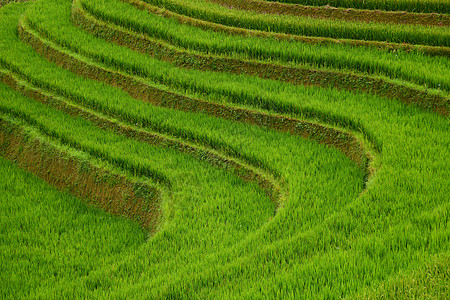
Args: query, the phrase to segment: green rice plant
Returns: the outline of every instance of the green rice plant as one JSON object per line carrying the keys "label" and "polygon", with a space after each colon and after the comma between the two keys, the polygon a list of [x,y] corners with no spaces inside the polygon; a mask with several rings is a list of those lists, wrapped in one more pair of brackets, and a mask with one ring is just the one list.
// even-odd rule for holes
{"label": "green rice plant", "polygon": [[[178,67],[200,69],[204,71],[225,71],[237,74],[241,73],[302,85],[316,85],[324,87],[334,86],[341,89],[358,90],[397,99],[403,102],[416,104],[446,114],[447,108],[445,97],[426,93],[423,90],[365,75],[352,74],[334,71],[318,70],[302,67],[293,67],[255,61],[248,61],[227,57],[212,56],[189,52],[183,49],[175,48],[163,42],[146,37],[98,20],[90,16],[77,6],[73,6],[72,13],[72,21],[83,29],[96,36],[145,54],[160,58],[165,61],[172,63]],[[20,27],[22,28],[26,22],[22,20]]]}
{"label": "green rice plant", "polygon": [[[84,153],[84,157],[77,153],[54,143],[45,137],[33,138],[33,133],[29,134],[30,130],[22,128],[20,122],[3,117],[0,121],[1,132],[1,149],[6,158],[19,163],[22,168],[38,176],[61,189],[66,190],[78,197],[82,198],[86,201],[111,213],[124,216],[132,219],[151,232],[155,230],[159,217],[159,202],[162,194],[151,180],[139,181],[113,169],[108,165],[102,162],[94,161]],[[2,111],[18,115],[29,121],[29,117],[18,112],[2,107]],[[132,212],[128,209],[133,206]]]}
{"label": "green rice plant", "polygon": [[[67,132],[64,139],[66,143],[78,147],[76,142],[72,141],[68,135],[72,135],[72,138],[77,137],[78,140],[82,139],[84,140],[83,144],[87,143],[93,148],[101,146],[102,150],[110,152],[115,151],[119,151],[116,153],[125,153],[120,146],[117,138],[114,139],[114,143],[109,145],[114,145],[114,149],[112,148],[107,149],[109,134],[100,133],[95,140],[89,137],[97,130],[92,129],[92,130],[85,126],[81,127],[79,126],[82,121],[70,120],[70,118],[64,116],[59,113],[46,109],[34,101],[27,100],[5,90],[2,95],[3,99],[7,99],[9,101],[2,101],[1,105],[4,107],[14,107],[14,109],[9,111],[18,115],[28,116],[29,120],[34,120],[34,124],[39,126],[42,131],[49,127],[54,127],[54,131],[45,130],[52,133],[55,136],[62,136],[61,133],[58,134],[54,132]],[[145,156],[148,155],[152,157],[152,164],[155,164],[155,153],[149,153],[148,148],[144,151],[139,151],[139,161],[141,165]],[[132,146],[127,146],[126,155],[130,158],[132,151]],[[213,185],[223,197],[224,190],[220,189],[218,185]],[[199,193],[199,186],[197,182],[195,185],[194,192]],[[203,223],[203,220],[198,220],[198,223],[211,225],[211,222]],[[217,175],[213,176],[209,173],[204,176],[210,176],[216,180],[217,180]],[[228,212],[226,219],[228,224],[231,217]],[[187,238],[187,243],[193,247],[193,245],[191,240]],[[200,212],[196,209],[190,213],[198,214]],[[178,160],[176,164],[178,169],[180,166],[180,161]],[[192,205],[198,206],[200,202],[196,201]],[[181,200],[179,197],[183,197],[178,193],[177,202]],[[236,185],[233,189],[234,192],[238,192]],[[224,233],[220,232],[222,239],[224,238]],[[62,123],[67,129],[55,127],[62,127]],[[164,152],[167,158],[170,153]],[[104,158],[105,158],[105,154],[99,154]],[[248,214],[248,209],[245,208],[246,214]],[[184,185],[184,193],[186,188],[190,190]],[[200,251],[204,255],[204,249]],[[189,172],[193,171],[191,166]],[[89,143],[91,139],[94,143]],[[250,199],[246,198],[247,203]],[[261,195],[258,199],[261,201]],[[213,228],[216,230],[219,228],[215,227]],[[238,193],[238,195],[242,195],[242,193]],[[165,250],[167,250],[167,246],[165,246]],[[51,119],[51,122],[46,121]],[[168,169],[166,166],[164,170]],[[187,198],[191,200],[192,202],[192,198]],[[216,197],[214,201],[218,200]],[[192,224],[188,226],[191,228]]]}
{"label": "green rice plant", "polygon": [[[26,118],[28,124],[33,122],[33,126],[70,146],[88,153],[127,171],[139,170],[141,171],[147,168],[159,169],[173,178],[170,187],[171,191],[177,199],[177,205],[181,205],[181,200],[190,201],[197,199],[191,204],[197,207],[194,211],[189,212],[194,214],[199,212],[203,209],[200,201],[214,200],[217,205],[237,205],[235,209],[244,209],[249,219],[236,213],[234,217],[239,217],[244,222],[237,226],[242,235],[246,230],[255,230],[258,226],[258,218],[265,215],[266,220],[273,212],[273,203],[257,188],[251,184],[244,184],[242,180],[237,180],[225,172],[208,166],[205,162],[201,163],[205,169],[197,173],[208,179],[204,182],[200,179],[193,178],[191,172],[197,167],[187,161],[196,162],[184,154],[172,156],[176,151],[166,148],[156,147],[133,141],[98,129],[81,119],[76,119],[48,108],[32,100],[17,96],[8,101],[2,101],[1,106],[3,111],[18,117]],[[249,192],[245,203],[237,203],[236,195],[228,195],[218,182],[221,178],[228,180],[234,187],[228,190],[237,190],[240,194]],[[229,231],[230,237],[238,238],[239,234],[230,228],[225,229],[228,225],[220,225],[221,220],[215,220],[218,231],[225,230]],[[248,205],[252,205],[252,197],[258,204],[255,208],[258,213],[258,217],[249,215]],[[205,191],[204,195],[201,187],[210,180],[217,182],[210,186],[217,192]],[[186,185],[185,180],[180,180],[184,171],[190,174],[190,183]],[[127,164],[120,164],[119,153],[126,153]],[[232,210],[227,210],[227,216],[231,219],[233,214]],[[188,224],[191,228],[202,225],[200,221],[196,225]],[[222,240],[217,240],[217,247],[221,242],[226,242],[229,238]],[[139,176],[147,175],[146,173],[138,172]],[[164,156],[164,160],[160,158],[157,152]],[[194,184],[193,188],[189,188],[189,184]],[[176,176],[181,176],[180,179],[176,180]],[[178,192],[177,185],[181,185]],[[212,225],[211,221],[203,220],[208,222]],[[209,245],[214,248],[213,243]],[[187,165],[183,166],[186,161]]]}
{"label": "green rice plant", "polygon": [[[127,69],[136,70],[138,70],[133,72],[148,74],[155,74],[155,72],[158,72],[158,69],[152,69],[155,71],[142,71],[138,69],[142,69],[142,66],[146,64],[148,65],[148,59],[143,58],[137,63],[130,67],[126,66]],[[105,59],[105,56],[96,54],[92,57],[98,56],[101,61],[105,61],[116,60],[113,54],[112,53],[120,53],[117,51],[124,51],[121,49],[116,47],[115,46],[114,51],[111,52],[111,56],[107,59]],[[234,94],[237,96],[233,96],[233,98],[242,100],[241,101],[246,98],[245,97],[246,93],[239,92]],[[103,53],[105,51],[104,50],[108,48],[108,47],[107,43],[101,47]],[[183,82],[187,82],[191,87],[193,82],[195,82],[194,79],[187,81]],[[91,52],[96,47],[90,46],[89,49],[86,49],[86,52],[89,51]],[[205,77],[197,76],[196,80],[197,82],[200,78],[204,78]],[[163,81],[165,84],[170,83],[169,79],[165,81]],[[208,79],[211,77],[205,78],[211,82],[215,81],[213,80]],[[223,82],[223,76],[221,79],[216,81]],[[182,82],[181,87],[185,88],[184,83],[183,84]],[[126,57],[131,57],[128,53]],[[210,85],[214,87],[215,83]],[[82,39],[76,39],[79,41]],[[174,71],[178,71],[175,68]],[[68,43],[66,42],[66,47]],[[89,36],[84,35],[87,37]],[[69,30],[69,28],[66,29]],[[234,82],[233,85],[235,85]],[[210,88],[207,89],[210,90]],[[160,80],[162,79],[157,79]]]}
{"label": "green rice plant", "polygon": [[[367,133],[362,129],[360,124],[352,122],[351,120],[344,120],[334,116],[330,115],[321,115],[321,113],[312,111],[308,109],[303,110],[303,109],[290,108],[289,105],[285,105],[281,104],[279,109],[280,113],[289,112],[295,113],[296,112],[300,115],[304,114],[307,115],[322,119],[322,121],[329,123],[329,122],[344,126],[354,130],[363,132],[370,140],[370,133]],[[241,98],[245,98],[249,97],[247,92],[243,91],[235,92],[232,91],[236,99]],[[224,101],[223,96],[229,96],[230,93],[225,91],[223,92],[219,91],[218,99],[213,101]],[[249,99],[248,103],[243,104],[257,104],[263,99]],[[209,93],[214,92],[211,90],[212,84],[210,85],[206,85],[202,87],[204,92],[209,91]],[[162,76],[163,80],[156,78],[162,83],[168,83],[172,85],[170,79],[166,80]],[[187,82],[184,78],[183,82],[177,87],[186,88],[188,87],[182,85]],[[277,108],[271,104],[268,108],[276,109]],[[102,59],[99,55],[102,61],[108,60],[110,59]],[[140,61],[145,65],[145,60]],[[42,83],[35,82],[39,85],[42,85]],[[150,74],[153,72],[151,71],[146,74]],[[158,71],[155,68],[154,71]],[[55,89],[53,86],[51,89]],[[199,90],[198,88],[195,90]],[[243,102],[241,99],[241,103]]]}
{"label": "green rice plant", "polygon": [[[100,95],[96,89],[92,89],[87,93],[74,93],[69,88],[57,86],[48,82],[52,77],[47,74],[55,74],[54,82],[59,83],[61,78],[60,74],[54,73],[56,71],[42,72],[42,64],[37,64],[35,74],[40,74],[30,76],[30,74],[22,70],[16,65],[4,62],[7,66],[26,78],[30,81],[39,86],[53,91],[57,91],[60,95],[69,96],[73,101],[108,114],[114,118],[118,117],[127,122],[134,124],[140,124],[147,127],[186,139],[196,142],[200,142],[221,150],[225,150],[229,154],[243,158],[247,161],[252,161],[257,165],[266,168],[267,164],[261,164],[261,162],[252,158],[252,156],[244,156],[238,152],[235,148],[228,145],[224,145],[215,138],[208,137],[203,134],[200,135],[192,133],[187,125],[183,131],[166,125],[166,120],[162,119],[163,122],[158,121],[154,121],[150,111],[148,113],[142,113],[147,111],[146,104],[137,103],[142,107],[137,109],[135,113],[131,111],[129,105],[116,104],[114,98],[110,98],[101,95],[107,105],[100,103],[88,95],[91,94],[96,94],[98,98]],[[13,46],[14,50],[9,54],[18,57],[23,57],[24,50],[20,54],[16,51],[21,44]],[[30,57],[25,61],[23,61],[23,68],[30,69]],[[321,116],[326,120],[333,120],[332,116]],[[335,122],[342,122],[346,125],[348,121],[336,119]],[[80,86],[79,81],[75,85]],[[352,125],[356,128],[357,124]]]}
{"label": "green rice plant", "polygon": [[[68,90],[62,91],[60,87],[47,85],[53,92],[45,91],[36,87],[31,85],[18,75],[7,71],[0,70],[0,78],[12,88],[44,104],[52,107],[71,115],[85,118],[99,127],[110,130],[136,140],[146,142],[153,145],[172,148],[179,152],[189,154],[200,160],[206,161],[214,166],[219,167],[236,174],[244,180],[257,183],[276,204],[280,204],[284,198],[281,189],[284,187],[276,180],[277,174],[270,174],[251,166],[248,159],[243,163],[233,157],[222,155],[213,150],[183,142],[173,138],[164,136],[159,133],[145,131],[132,125],[140,123],[152,124],[148,119],[136,116],[130,120],[129,110],[125,109],[123,111],[117,110],[112,111],[105,108],[100,102],[74,94]],[[359,151],[364,151],[356,145],[348,143],[348,152],[354,152],[355,157]],[[153,173],[152,177],[170,186],[170,182],[164,176]],[[365,172],[367,172],[364,160],[360,161],[354,159],[355,163]],[[124,124],[101,114],[100,111],[116,118],[130,122],[128,124]],[[95,112],[88,108],[95,108],[98,112]],[[58,91],[58,95],[53,95],[55,90]],[[72,99],[75,103],[71,103],[68,98]],[[80,104],[89,107],[79,107]],[[190,136],[191,141],[196,138]],[[334,134],[331,130],[329,134]],[[262,165],[259,161],[257,165]],[[91,105],[95,102],[95,106]],[[227,148],[224,147],[219,150]],[[340,148],[340,150],[347,150]]]}
{"label": "green rice plant", "polygon": [[17,2],[25,2],[29,0],[0,0],[0,7],[1,7],[10,3]]}
{"label": "green rice plant", "polygon": [[397,276],[385,284],[384,284],[377,290],[368,291],[363,293],[356,298],[360,299],[398,298],[404,299],[421,298],[440,299],[445,298],[450,294],[448,282],[450,277],[450,268],[449,263],[450,261],[448,253],[434,256],[421,268],[408,273],[402,273]]}
{"label": "green rice plant", "polygon": [[[62,78],[71,78],[66,75],[64,76],[53,67],[49,71],[44,71],[42,61],[42,59],[39,59],[41,62],[35,66],[36,70],[36,74],[42,74],[41,77],[50,80],[54,77],[56,82],[60,83]],[[200,121],[199,117],[192,119],[192,115],[184,120],[179,124],[185,124],[186,129],[193,126],[193,124],[197,123],[197,128],[211,128],[214,124],[219,122],[215,122],[208,124]],[[242,131],[242,129],[235,129],[234,126],[230,126],[229,122],[226,122],[223,127],[219,127],[221,132],[218,134],[223,134],[223,130],[226,128],[232,132],[235,132],[234,136],[232,140],[239,141],[239,148],[244,149],[243,145],[246,145],[245,139],[241,138],[241,140],[236,136],[236,132]],[[16,56],[16,61],[22,60],[22,68],[28,69],[33,68],[33,64],[30,62],[34,60],[33,59],[24,55],[27,51],[26,50],[27,46],[22,49],[24,50],[21,54]],[[90,91],[94,92],[97,88],[100,92],[95,93],[99,96],[96,96],[105,99],[115,99],[119,100],[124,96],[122,95],[121,97],[105,94],[105,85],[96,85],[96,87],[90,88]],[[83,84],[84,81],[78,78],[72,86],[78,86],[78,89],[86,84]],[[255,147],[256,152],[260,152],[253,141],[251,148]],[[130,100],[132,101],[125,106],[130,110],[130,104],[132,104],[136,101]],[[163,113],[161,117],[167,120],[167,113]],[[267,144],[267,140],[265,138],[261,145]],[[14,45],[14,49],[17,50],[20,45]],[[143,111],[147,110],[150,113],[148,105],[147,108],[141,110]],[[8,53],[7,57],[11,57],[12,53]],[[282,143],[285,147],[289,143]],[[258,133],[257,136],[261,136],[261,133]],[[39,57],[34,54],[35,58]],[[191,122],[187,121],[191,118]],[[56,74],[54,76],[50,74]],[[76,77],[71,76],[75,79]],[[140,105],[144,108],[145,106]],[[62,74],[67,74],[66,72]],[[135,103],[139,105],[141,104]]]}

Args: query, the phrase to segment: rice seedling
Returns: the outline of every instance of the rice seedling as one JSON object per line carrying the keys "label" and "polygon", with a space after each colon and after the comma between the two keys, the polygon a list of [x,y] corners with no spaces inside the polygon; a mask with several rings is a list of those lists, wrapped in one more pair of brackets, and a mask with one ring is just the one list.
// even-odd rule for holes
{"label": "rice seedling", "polygon": [[69,285],[83,277],[118,260],[124,259],[127,252],[132,253],[146,242],[147,234],[136,223],[108,214],[102,210],[90,207],[68,193],[57,191],[46,183],[21,169],[11,162],[0,156],[0,204],[2,213],[0,217],[1,230],[0,261],[1,268],[0,279],[2,286],[0,293],[2,298],[25,298],[35,297],[39,290],[51,289],[55,285]]}

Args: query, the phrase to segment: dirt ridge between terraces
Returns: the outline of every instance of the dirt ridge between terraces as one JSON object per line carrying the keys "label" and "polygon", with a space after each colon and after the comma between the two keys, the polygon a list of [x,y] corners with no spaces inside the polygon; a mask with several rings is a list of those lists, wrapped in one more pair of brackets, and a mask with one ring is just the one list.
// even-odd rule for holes
{"label": "dirt ridge between terraces", "polygon": [[359,167],[369,178],[374,170],[369,169],[370,155],[366,154],[365,148],[359,140],[350,133],[327,127],[318,124],[277,115],[271,115],[256,111],[240,108],[226,106],[188,97],[153,87],[131,76],[108,70],[75,58],[47,44],[27,29],[22,19],[18,26],[20,38],[26,43],[30,45],[40,54],[50,61],[81,76],[120,88],[136,99],[155,105],[188,112],[205,113],[216,117],[238,122],[247,123],[269,128],[283,132],[288,132],[294,135],[313,140],[338,149]]}
{"label": "dirt ridge between terraces", "polygon": [[31,1],[35,1],[33,0],[0,0],[0,9],[3,5],[4,6],[11,3],[19,3]]}
{"label": "dirt ridge between terraces", "polygon": [[156,188],[137,182],[132,182],[125,177],[95,166],[87,161],[78,159],[46,141],[28,134],[18,125],[8,120],[0,115],[0,154],[7,159],[16,163],[23,169],[39,177],[60,190],[67,190],[73,195],[79,197],[89,204],[102,209],[112,214],[124,216],[135,221],[148,231],[154,232],[158,226],[161,194]]}
{"label": "dirt ridge between terraces", "polygon": [[[138,9],[147,11],[149,13],[176,20],[181,24],[185,24],[199,28],[227,34],[249,37],[272,38],[277,40],[292,41],[296,41],[311,44],[328,45],[333,44],[348,45],[353,47],[360,46],[390,50],[388,51],[401,50],[407,52],[413,51],[423,53],[430,56],[437,56],[450,57],[450,47],[435,46],[419,45],[415,45],[403,43],[395,43],[376,41],[372,41],[345,39],[338,39],[322,37],[318,37],[302,36],[289,34],[268,32],[264,31],[246,29],[238,27],[233,27],[193,18],[173,12],[169,10],[154,6],[139,0],[120,0],[130,4]],[[78,0],[74,0],[74,5],[82,5]]]}
{"label": "dirt ridge between terraces", "polygon": [[363,92],[398,100],[407,104],[413,104],[423,108],[432,110],[439,114],[449,115],[448,99],[409,87],[387,82],[381,79],[367,76],[324,70],[316,70],[308,68],[293,67],[255,61],[246,61],[233,58],[196,54],[169,46],[163,42],[119,27],[98,19],[80,7],[75,4],[72,8],[72,21],[75,25],[92,34],[108,41],[157,58],[183,68],[190,68],[211,71],[217,71],[256,76],[266,79],[278,80],[297,85],[331,87],[357,92]]}
{"label": "dirt ridge between terraces", "polygon": [[450,15],[446,15],[437,13],[414,13],[403,11],[393,11],[371,10],[340,8],[329,6],[309,6],[297,4],[289,4],[277,2],[273,2],[246,0],[205,0],[232,9],[252,11],[257,13],[274,14],[284,14],[303,17],[310,17],[314,18],[366,22],[366,23],[373,22],[399,24],[404,24],[428,26],[446,27],[450,27]]}
{"label": "dirt ridge between terraces", "polygon": [[276,176],[264,174],[255,171],[243,164],[212,151],[211,150],[201,149],[174,139],[172,139],[129,126],[120,124],[103,116],[90,112],[78,106],[72,105],[38,88],[22,85],[17,78],[18,74],[5,74],[0,71],[0,80],[13,89],[19,92],[25,96],[75,117],[81,117],[93,123],[95,126],[112,131],[132,139],[156,146],[172,148],[181,153],[189,154],[199,159],[206,161],[212,165],[234,173],[245,181],[255,182],[268,196],[275,204],[279,204],[284,196],[282,190],[282,183],[277,180],[271,180],[270,177],[275,178]]}

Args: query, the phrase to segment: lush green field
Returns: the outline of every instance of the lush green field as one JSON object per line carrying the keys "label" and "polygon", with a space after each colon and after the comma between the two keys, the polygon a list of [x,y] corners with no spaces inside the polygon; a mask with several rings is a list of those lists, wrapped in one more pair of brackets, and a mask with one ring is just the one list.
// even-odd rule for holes
{"label": "lush green field", "polygon": [[[38,0],[26,3],[12,3],[0,8],[0,150],[1,298],[293,298],[422,298],[443,299],[450,298],[450,230],[449,226],[450,162],[449,115],[450,64],[447,50],[450,31],[448,27],[335,21],[242,11],[221,6],[212,1],[146,1]],[[398,1],[370,2],[366,8],[401,9],[446,14],[444,1]],[[340,4],[357,8],[352,1]]]}

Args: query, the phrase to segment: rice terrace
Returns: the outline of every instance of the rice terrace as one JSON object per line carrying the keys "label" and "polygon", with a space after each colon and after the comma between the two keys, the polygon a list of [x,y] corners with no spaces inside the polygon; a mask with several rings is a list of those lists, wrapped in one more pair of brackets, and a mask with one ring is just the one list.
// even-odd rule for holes
{"label": "rice terrace", "polygon": [[450,2],[446,0],[51,0],[10,1],[0,0],[0,273],[1,299],[64,299],[69,298],[142,299],[450,299],[450,133],[449,110],[450,88]]}

